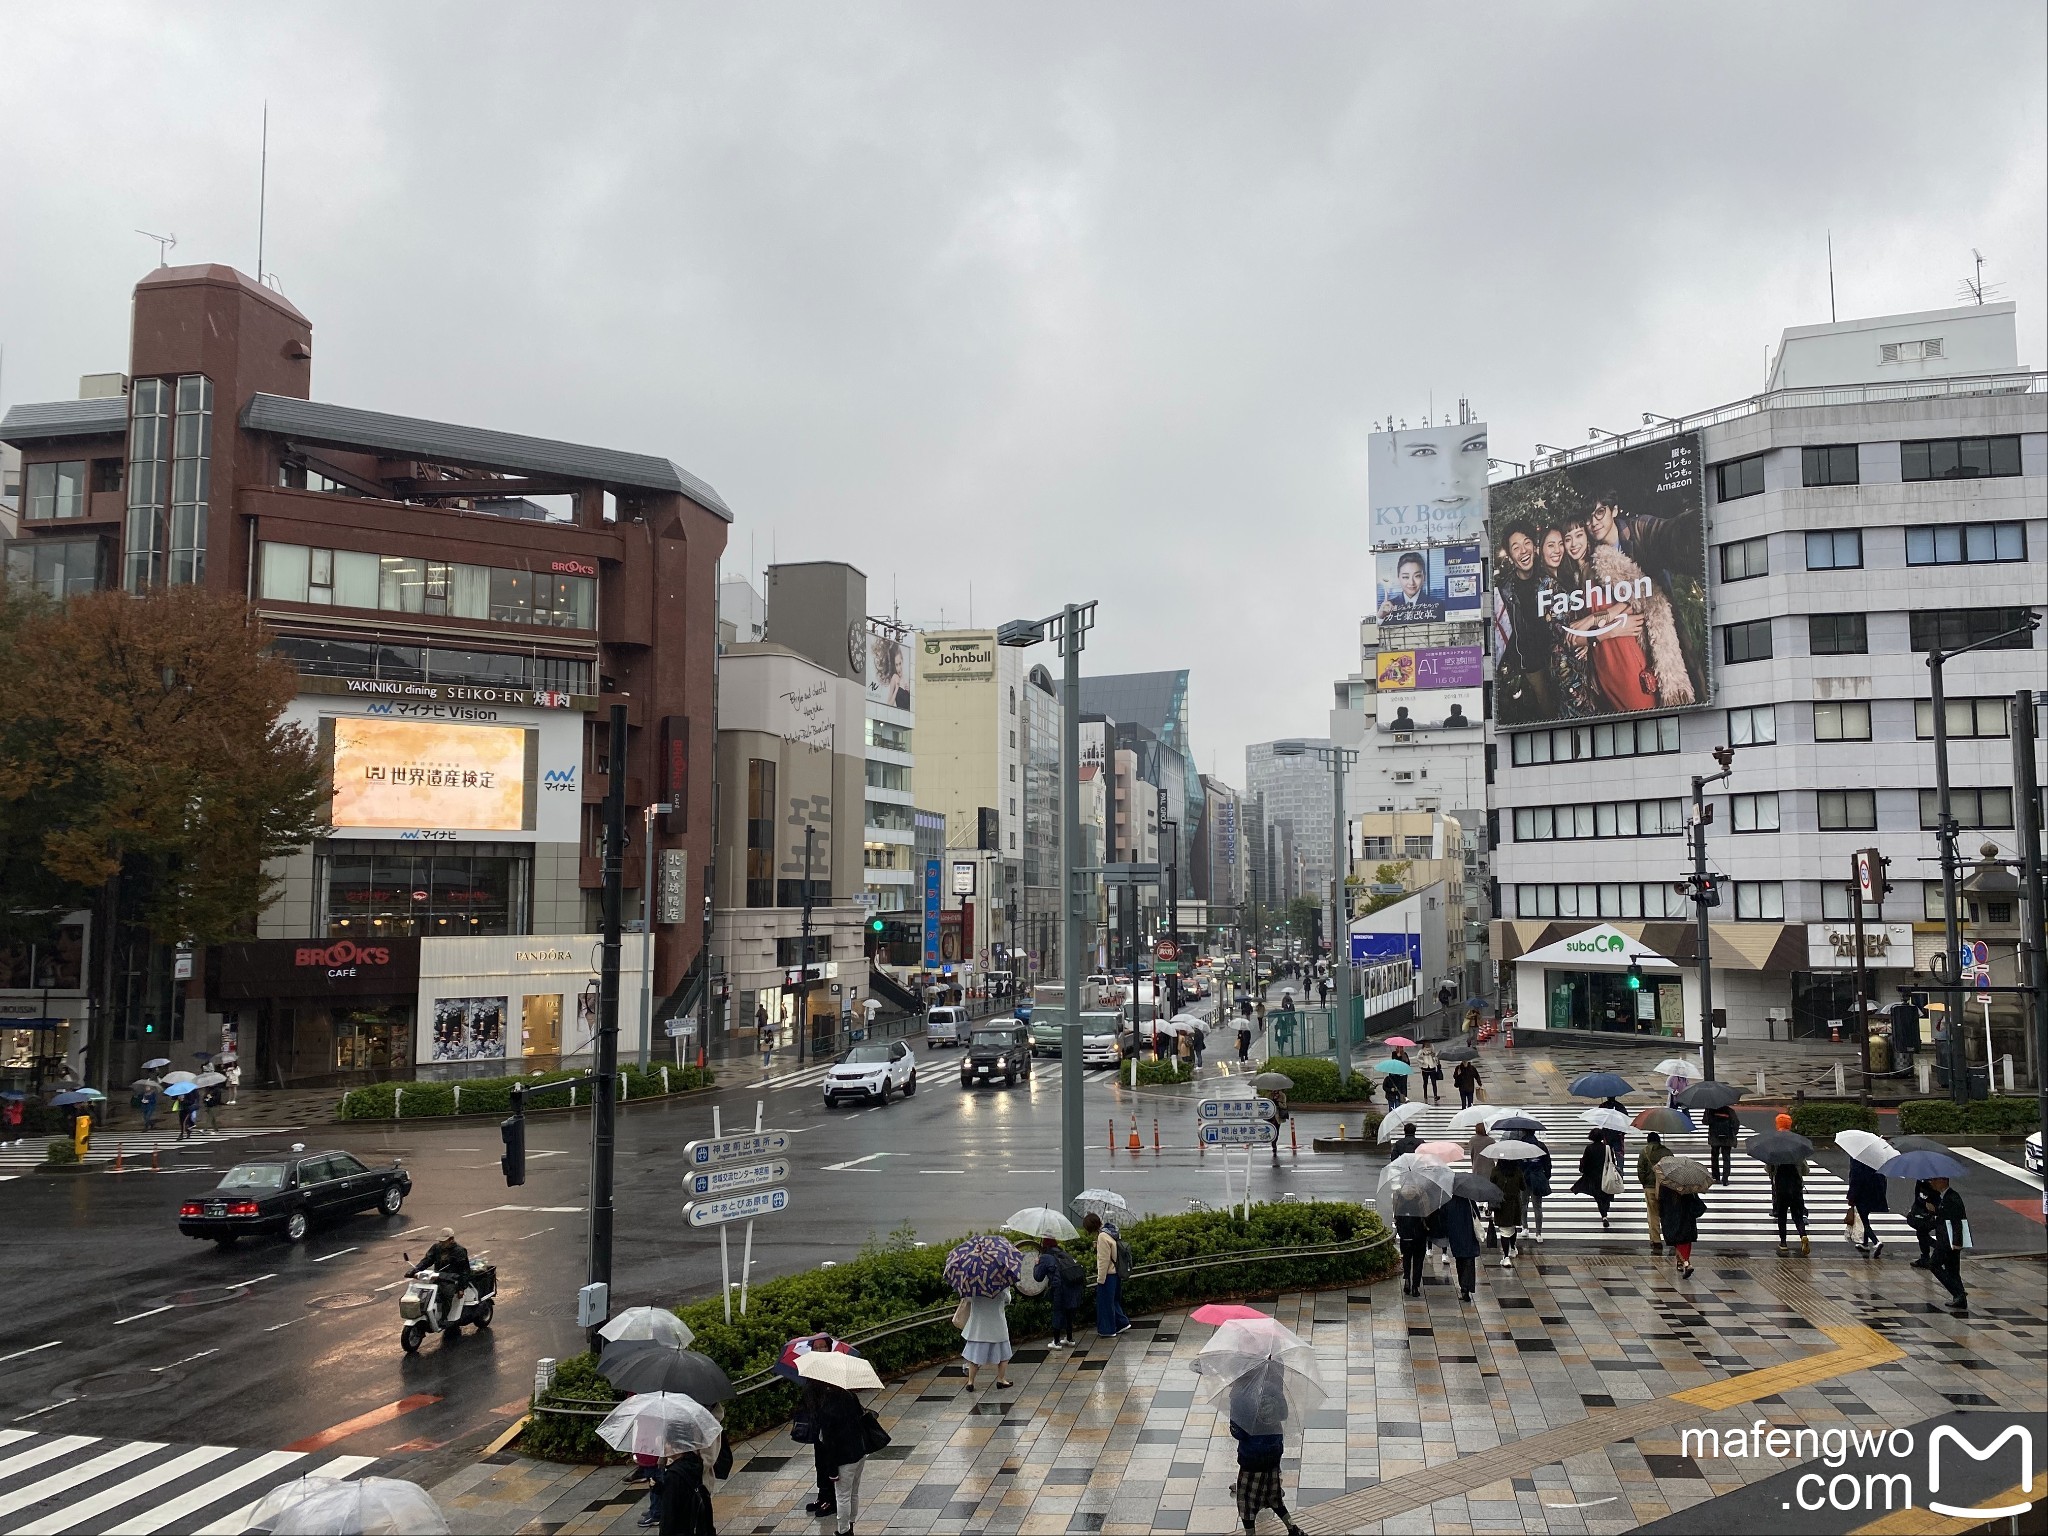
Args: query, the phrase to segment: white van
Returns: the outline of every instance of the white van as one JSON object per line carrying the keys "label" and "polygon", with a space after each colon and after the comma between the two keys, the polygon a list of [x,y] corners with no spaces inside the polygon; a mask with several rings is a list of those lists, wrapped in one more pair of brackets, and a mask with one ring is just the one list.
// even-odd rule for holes
{"label": "white van", "polygon": [[960,1006],[940,1005],[927,1010],[927,1049],[935,1049],[942,1046],[958,1046],[964,1043],[969,1029],[967,1010]]}

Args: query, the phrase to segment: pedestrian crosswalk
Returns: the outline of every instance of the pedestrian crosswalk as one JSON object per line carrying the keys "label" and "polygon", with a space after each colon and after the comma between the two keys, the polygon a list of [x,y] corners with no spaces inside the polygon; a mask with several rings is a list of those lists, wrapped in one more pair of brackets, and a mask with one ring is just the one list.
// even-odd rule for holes
{"label": "pedestrian crosswalk", "polygon": [[[1575,1181],[1590,1129],[1580,1118],[1583,1106],[1546,1104],[1521,1111],[1545,1126],[1541,1138],[1552,1154],[1551,1194],[1542,1202],[1542,1243],[1648,1243],[1648,1210],[1635,1174],[1635,1155],[1644,1143],[1642,1132],[1628,1131],[1622,1170],[1625,1185],[1603,1220],[1592,1197],[1566,1192]],[[1778,1230],[1772,1214],[1769,1169],[1736,1147],[1729,1181],[1702,1192],[1706,1210],[1698,1224],[1701,1245],[1778,1243]],[[1814,1244],[1847,1244],[1862,1234],[1860,1221],[1852,1233],[1845,1225],[1846,1182],[1817,1163],[1808,1163],[1803,1181],[1809,1236]],[[1448,1129],[1456,1105],[1429,1108],[1415,1123],[1421,1139],[1469,1142],[1472,1132]],[[1662,1141],[1677,1153],[1709,1166],[1707,1138],[1702,1132],[1663,1134]],[[1872,1227],[1886,1244],[1916,1245],[1912,1232],[1897,1215],[1873,1216]],[[1525,1216],[1524,1239],[1533,1238],[1535,1217],[1532,1211]],[[1454,1165],[1454,1172],[1470,1171],[1469,1158]],[[1797,1229],[1788,1225],[1787,1236],[1796,1245]]]}
{"label": "pedestrian crosswalk", "polygon": [[[148,1169],[153,1153],[158,1154],[160,1166],[171,1166],[161,1155],[174,1148],[187,1152],[213,1145],[228,1145],[248,1139],[286,1134],[290,1128],[268,1127],[225,1128],[217,1132],[200,1129],[181,1142],[175,1127],[168,1129],[94,1132],[85,1164],[111,1167],[118,1158],[124,1171],[134,1168]],[[62,1134],[44,1134],[0,1142],[0,1170],[11,1176],[43,1165],[50,1141],[70,1139]]]}
{"label": "pedestrian crosswalk", "polygon": [[306,1475],[351,1479],[376,1466],[376,1458],[357,1455],[326,1456],[292,1451],[259,1451],[215,1445],[190,1446],[0,1429],[0,1536],[152,1536],[156,1533],[197,1533],[201,1536],[237,1536],[255,1506],[273,1487]]}

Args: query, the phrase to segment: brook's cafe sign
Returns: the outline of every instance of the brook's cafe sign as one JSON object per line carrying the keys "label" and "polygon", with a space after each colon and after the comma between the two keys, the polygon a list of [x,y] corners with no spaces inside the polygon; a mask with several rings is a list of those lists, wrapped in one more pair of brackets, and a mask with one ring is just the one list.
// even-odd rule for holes
{"label": "brook's cafe sign", "polygon": [[[1911,925],[1906,923],[1864,923],[1863,928],[1863,958],[1866,969],[1911,969],[1913,965],[1913,941]],[[1816,970],[1853,969],[1856,963],[1856,927],[1849,922],[1808,925],[1809,968]]]}

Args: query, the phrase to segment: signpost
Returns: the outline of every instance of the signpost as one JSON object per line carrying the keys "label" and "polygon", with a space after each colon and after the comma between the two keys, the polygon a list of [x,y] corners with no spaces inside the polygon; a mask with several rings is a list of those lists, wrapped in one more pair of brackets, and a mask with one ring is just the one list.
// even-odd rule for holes
{"label": "signpost", "polygon": [[789,1164],[780,1160],[744,1165],[718,1167],[692,1174],[688,1182],[689,1193],[694,1197],[720,1196],[763,1185],[774,1184],[788,1178]]}
{"label": "signpost", "polygon": [[1276,1144],[1278,1137],[1277,1123],[1262,1120],[1220,1120],[1203,1122],[1200,1127],[1201,1142],[1206,1146],[1263,1146]]}
{"label": "signpost", "polygon": [[784,1133],[757,1133],[729,1138],[721,1138],[714,1124],[714,1139],[689,1142],[684,1149],[684,1159],[693,1167],[704,1167],[785,1152],[790,1149],[790,1138]]}
{"label": "signpost", "polygon": [[691,1195],[719,1197],[685,1204],[684,1213],[690,1227],[715,1226],[719,1228],[725,1320],[732,1318],[728,1225],[734,1221],[746,1221],[740,1288],[740,1315],[745,1315],[751,1264],[754,1218],[784,1212],[790,1201],[786,1188],[761,1189],[756,1186],[778,1182],[789,1174],[789,1164],[771,1155],[789,1151],[790,1136],[762,1130],[763,1102],[757,1101],[754,1131],[729,1138],[723,1135],[721,1109],[713,1108],[713,1138],[689,1142],[684,1149],[684,1161],[694,1171],[688,1180]]}
{"label": "signpost", "polygon": [[1202,1099],[1197,1106],[1198,1122],[1247,1123],[1263,1121],[1277,1124],[1278,1114],[1276,1104],[1269,1098],[1259,1097],[1250,1099]]}
{"label": "signpost", "polygon": [[750,1221],[756,1216],[780,1212],[788,1206],[788,1192],[783,1188],[750,1192],[712,1201],[687,1203],[684,1208],[687,1222],[694,1227],[710,1226],[743,1219]]}

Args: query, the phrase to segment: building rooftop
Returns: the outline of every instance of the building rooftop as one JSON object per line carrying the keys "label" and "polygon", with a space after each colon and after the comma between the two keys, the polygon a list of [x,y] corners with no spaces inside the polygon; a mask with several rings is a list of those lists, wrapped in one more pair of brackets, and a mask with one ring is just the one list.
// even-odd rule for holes
{"label": "building rooftop", "polygon": [[61,439],[118,435],[126,430],[128,405],[125,397],[113,397],[18,404],[10,408],[0,422],[0,441],[18,445]]}

